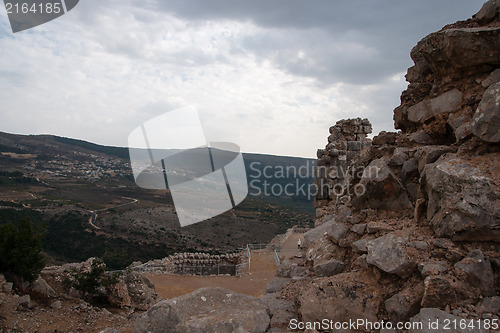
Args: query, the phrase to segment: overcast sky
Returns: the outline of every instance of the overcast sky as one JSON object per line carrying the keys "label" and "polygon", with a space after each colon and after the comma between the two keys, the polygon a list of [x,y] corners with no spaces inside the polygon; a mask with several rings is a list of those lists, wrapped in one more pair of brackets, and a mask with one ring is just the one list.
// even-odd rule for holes
{"label": "overcast sky", "polygon": [[375,134],[382,130],[393,130],[392,114],[406,85],[404,75],[412,63],[408,53],[421,38],[449,23],[469,18],[481,8],[482,0],[344,0],[213,0],[82,0],[73,10],[58,19],[26,31],[12,34],[4,6],[0,10],[0,131],[24,134],[51,134],[82,139],[105,145],[126,146],[129,133],[143,122],[172,109],[192,105],[198,109],[207,140],[235,142],[242,151],[315,158],[316,149],[324,147],[329,127],[339,119],[355,117],[370,118]]}

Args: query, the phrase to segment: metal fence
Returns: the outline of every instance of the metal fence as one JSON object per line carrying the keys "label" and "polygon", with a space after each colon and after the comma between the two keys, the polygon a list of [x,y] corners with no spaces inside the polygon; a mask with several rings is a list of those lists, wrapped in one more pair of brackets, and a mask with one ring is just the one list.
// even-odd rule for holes
{"label": "metal fence", "polygon": [[203,276],[210,275],[237,275],[238,268],[237,270],[238,265],[224,265],[202,266],[178,265],[176,265],[173,274],[184,275],[199,275]]}
{"label": "metal fence", "polygon": [[264,249],[269,245],[267,244],[247,244],[247,248],[251,249],[252,250],[259,250]]}

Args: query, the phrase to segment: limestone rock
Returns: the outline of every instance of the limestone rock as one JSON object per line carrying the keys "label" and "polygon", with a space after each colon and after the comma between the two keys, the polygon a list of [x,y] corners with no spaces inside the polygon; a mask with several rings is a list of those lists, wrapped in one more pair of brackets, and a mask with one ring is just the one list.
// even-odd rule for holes
{"label": "limestone rock", "polygon": [[162,301],[154,305],[143,315],[137,319],[134,325],[134,333],[159,332],[184,333],[207,332],[217,332],[224,333],[241,332],[262,333],[267,330],[270,320],[265,303],[254,297],[239,294],[223,288],[201,288],[189,294],[175,298]]}
{"label": "limestone rock", "polygon": [[445,262],[435,260],[437,261],[433,261],[425,263],[421,268],[421,276],[426,277],[430,275],[437,275],[444,272],[448,270],[448,266]]}
{"label": "limestone rock", "polygon": [[131,307],[145,311],[156,302],[157,296],[154,285],[143,275],[137,272],[132,271],[123,276],[118,283],[110,287],[107,293],[109,302],[114,306],[121,307]]}
{"label": "limestone rock", "polygon": [[370,163],[363,173],[363,175],[359,183],[365,192],[354,197],[352,202],[354,206],[360,209],[366,208],[379,209],[388,209],[395,210],[408,209],[412,207],[407,193],[404,186],[391,170],[384,159],[376,159]]}
{"label": "limestone rock", "polygon": [[408,109],[408,120],[414,122],[418,122],[422,123],[429,118],[433,116],[444,113],[450,113],[454,112],[458,110],[462,102],[463,97],[463,93],[457,89],[453,89],[444,93],[439,96],[429,100],[425,100],[413,106]]}
{"label": "limestone rock", "polygon": [[24,296],[20,296],[17,301],[17,309],[29,309],[33,307],[31,300],[31,297],[28,295],[22,295]]}
{"label": "limestone rock", "polygon": [[472,133],[477,137],[485,141],[495,143],[500,142],[500,82],[492,85],[486,90],[473,118],[472,125]]}
{"label": "limestone rock", "polygon": [[367,247],[368,252],[367,261],[369,264],[374,265],[383,271],[400,276],[404,278],[411,274],[415,265],[413,261],[409,258],[405,247],[408,242],[408,237],[402,237],[396,236],[393,232],[384,236],[368,242]]}
{"label": "limestone rock", "polygon": [[324,235],[329,237],[337,242],[341,240],[346,235],[349,230],[349,226],[340,223],[336,223],[334,219],[324,223],[315,228],[308,231],[304,234],[304,242],[306,247],[311,245],[313,243],[320,237]]}
{"label": "limestone rock", "polygon": [[479,303],[477,307],[480,312],[484,312],[496,314],[500,314],[500,296],[495,296],[493,297],[486,297]]}
{"label": "limestone rock", "polygon": [[38,278],[38,279],[33,282],[30,286],[30,289],[35,292],[45,297],[54,297],[57,295],[56,294],[53,288],[49,286],[45,280],[41,277]]}
{"label": "limestone rock", "polygon": [[481,85],[486,88],[487,88],[493,84],[500,82],[500,68],[498,68],[491,72],[489,76],[481,82]]}
{"label": "limestone rock", "polygon": [[320,277],[331,276],[338,274],[342,272],[344,268],[344,263],[338,260],[332,259],[330,260],[316,265],[315,264],[313,268],[315,275]]}
{"label": "limestone rock", "polygon": [[498,20],[500,15],[500,2],[497,0],[490,0],[486,2],[485,2],[481,8],[478,13],[476,13],[473,17],[481,23],[484,24],[491,22],[496,19]]}
{"label": "limestone rock", "polygon": [[419,147],[415,153],[415,157],[418,161],[418,170],[421,174],[424,168],[428,164],[433,163],[439,159],[439,157],[446,153],[452,152],[454,149],[448,146],[438,145],[430,146]]}
{"label": "limestone rock", "polygon": [[426,218],[439,237],[445,236],[457,240],[489,240],[500,241],[500,232],[498,228],[500,224],[500,193],[494,185],[497,180],[491,178],[497,175],[488,171],[498,163],[499,158],[498,154],[491,154],[467,160],[455,155],[446,156],[435,163],[426,165],[421,180],[421,189],[428,201],[427,206]]}
{"label": "limestone rock", "polygon": [[292,302],[281,298],[280,293],[278,292],[276,293],[269,293],[259,298],[268,308],[271,319],[269,325],[270,329],[276,329],[276,330],[286,328],[292,318],[297,318],[294,310],[294,306]]}
{"label": "limestone rock", "polygon": [[494,280],[493,271],[491,265],[489,261],[485,259],[483,253],[479,250],[473,250],[468,254],[466,258],[455,264],[455,267],[459,268],[467,274],[467,279],[472,286],[479,288],[483,296],[492,296],[495,294],[494,285]]}
{"label": "limestone rock", "polygon": [[391,132],[381,131],[378,135],[373,138],[372,144],[375,145],[394,144],[395,144],[397,136],[397,132]]}
{"label": "limestone rock", "polygon": [[418,284],[418,285],[408,288],[394,295],[385,301],[385,307],[388,314],[392,322],[396,322],[407,321],[410,317],[415,315],[419,312],[421,299],[422,299],[423,295],[424,288],[422,284]]}
{"label": "limestone rock", "polygon": [[439,308],[444,309],[445,305],[450,305],[456,303],[456,293],[449,280],[445,277],[437,275],[432,275],[425,278],[424,283],[425,288],[423,297],[421,302],[421,306],[425,308],[426,307]]}
{"label": "limestone rock", "polygon": [[61,301],[58,300],[53,302],[50,305],[50,307],[54,309],[59,310],[62,308],[62,304]]}
{"label": "limestone rock", "polygon": [[364,223],[358,223],[360,224],[356,224],[351,227],[351,231],[359,235],[364,235],[366,230],[367,225]]}
{"label": "limestone rock", "polygon": [[382,302],[379,291],[377,287],[368,282],[362,273],[352,272],[348,273],[342,273],[331,277],[315,279],[303,289],[298,300],[303,321],[320,321],[324,319],[332,320],[338,322],[361,319],[366,319],[370,321],[375,321]]}

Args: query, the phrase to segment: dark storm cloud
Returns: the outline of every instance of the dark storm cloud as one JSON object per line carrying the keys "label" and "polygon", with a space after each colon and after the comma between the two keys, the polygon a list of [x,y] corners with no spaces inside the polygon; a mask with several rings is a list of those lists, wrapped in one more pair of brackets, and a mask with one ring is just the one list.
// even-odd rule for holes
{"label": "dark storm cloud", "polygon": [[[475,13],[481,6],[482,0],[466,1],[446,0],[398,1],[390,0],[368,1],[355,0],[347,1],[318,0],[314,1],[292,0],[271,1],[266,0],[239,1],[235,0],[172,0],[156,2],[155,10],[166,11],[179,18],[201,23],[205,21],[224,20],[250,21],[266,30],[259,34],[246,36],[240,45],[236,46],[239,52],[246,52],[274,62],[280,69],[293,75],[316,78],[323,86],[341,82],[360,84],[374,84],[403,71],[410,66],[409,51],[416,42],[429,33],[439,29],[446,24],[461,19],[467,19],[462,13]],[[302,52],[304,57],[297,57]]]}

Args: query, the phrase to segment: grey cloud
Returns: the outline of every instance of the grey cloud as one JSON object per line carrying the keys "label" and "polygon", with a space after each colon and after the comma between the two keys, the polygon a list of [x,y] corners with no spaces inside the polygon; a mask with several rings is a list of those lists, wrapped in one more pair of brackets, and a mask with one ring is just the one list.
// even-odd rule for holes
{"label": "grey cloud", "polygon": [[[163,10],[183,19],[202,22],[208,20],[227,20],[250,21],[268,30],[262,34],[246,36],[241,44],[233,47],[233,53],[252,53],[263,59],[272,61],[283,70],[293,75],[316,78],[319,84],[326,86],[338,82],[361,84],[369,84],[380,82],[410,66],[409,50],[419,39],[449,23],[459,19],[466,19],[462,13],[473,13],[481,7],[482,0],[466,1],[446,0],[398,1],[390,0],[370,1],[364,0],[342,1],[322,0],[310,1],[296,0],[276,1],[260,0],[246,1],[224,0],[173,0],[156,2],[157,10]],[[348,42],[363,46],[360,50],[341,49],[342,45]],[[295,56],[302,50],[307,54],[307,59],[299,59]],[[372,54],[364,51],[369,49],[376,51]]]}

